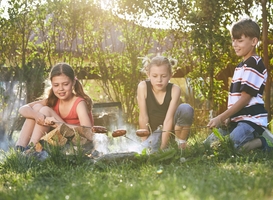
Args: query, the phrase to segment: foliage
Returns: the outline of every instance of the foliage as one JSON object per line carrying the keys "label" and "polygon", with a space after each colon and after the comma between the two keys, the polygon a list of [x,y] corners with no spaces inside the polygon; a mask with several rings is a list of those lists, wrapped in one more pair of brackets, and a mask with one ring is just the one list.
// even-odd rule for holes
{"label": "foliage", "polygon": [[[166,37],[158,30],[147,29],[139,26],[113,15],[106,11],[102,10],[92,1],[48,1],[47,4],[43,4],[30,8],[29,7],[34,2],[20,1],[12,1],[9,10],[9,19],[3,19],[3,24],[9,32],[4,34],[10,36],[3,39],[3,43],[8,42],[2,50],[3,60],[10,70],[15,72],[19,71],[17,79],[27,84],[27,103],[40,96],[43,92],[42,87],[33,87],[33,85],[41,84],[44,79],[47,75],[51,66],[58,62],[67,62],[73,66],[77,72],[86,67],[91,70],[86,73],[97,73],[101,78],[101,85],[105,93],[108,97],[110,101],[118,101],[122,102],[125,121],[135,124],[137,120],[136,92],[137,84],[144,76],[140,73],[141,63],[137,58],[148,54],[149,51],[155,44],[157,48],[162,49],[163,43],[155,43],[159,37]],[[13,34],[18,27],[21,28],[21,33]],[[16,41],[11,36],[21,39]],[[14,45],[9,43],[14,41]],[[16,68],[11,67],[15,64]]]}
{"label": "foliage", "polygon": [[233,20],[238,20],[244,13],[252,17],[251,9],[254,5],[254,1],[249,0],[241,1],[216,1],[207,0],[185,1],[182,0],[178,1],[169,0],[153,1],[137,1],[117,0],[120,5],[118,12],[122,13],[131,14],[137,22],[140,20],[138,16],[143,12],[146,14],[147,18],[160,16],[170,19],[172,31],[175,35],[174,48],[170,51],[179,59],[179,63],[182,63],[184,69],[190,65],[191,71],[189,74],[191,86],[193,87],[196,99],[202,98],[203,102],[209,101],[208,109],[216,109],[225,101],[227,93],[222,91],[222,82],[217,79],[217,74],[226,67],[228,63],[235,65],[238,63],[238,59],[231,49],[229,32],[227,27],[233,23]]}
{"label": "foliage", "polygon": [[9,1],[9,6],[8,11],[9,15],[9,19],[3,18],[1,22],[1,32],[4,37],[1,41],[2,47],[1,55],[1,59],[6,66],[10,67],[15,75],[15,77],[8,77],[12,80],[18,80],[21,82],[26,82],[27,90],[27,100],[30,101],[34,100],[36,97],[40,96],[42,92],[39,87],[33,87],[38,85],[42,85],[44,77],[43,72],[45,69],[44,61],[40,57],[38,52],[39,50],[38,46],[35,45],[39,38],[35,36],[36,28],[37,23],[39,22],[36,17],[38,12],[41,17],[43,12],[44,11],[37,6],[36,7],[34,1]]}
{"label": "foliage", "polygon": [[[134,124],[136,121],[136,90],[138,82],[143,76],[140,72],[138,57],[143,54],[147,54],[147,52],[152,45],[152,31],[143,29],[133,24],[128,24],[128,22],[123,20],[114,20],[106,16],[101,23],[104,24],[111,24],[104,31],[105,37],[109,37],[109,40],[116,41],[109,44],[105,44],[105,46],[99,46],[93,51],[95,64],[97,67],[98,73],[101,77],[101,84],[103,91],[107,94],[110,101],[115,101],[122,102],[124,112],[126,113],[125,117],[125,121]],[[139,35],[142,35],[141,39],[138,39]],[[97,42],[101,44],[101,41]]]}

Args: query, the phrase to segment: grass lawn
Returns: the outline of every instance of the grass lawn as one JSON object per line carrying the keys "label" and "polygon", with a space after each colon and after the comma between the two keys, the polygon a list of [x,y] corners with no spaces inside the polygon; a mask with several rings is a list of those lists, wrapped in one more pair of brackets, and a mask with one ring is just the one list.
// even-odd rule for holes
{"label": "grass lawn", "polygon": [[0,166],[0,200],[30,200],[54,199],[73,200],[88,199],[97,200],[106,199],[121,200],[125,199],[132,200],[137,199],[146,200],[150,199],[163,200],[192,199],[196,200],[201,199],[230,199],[234,200],[269,199],[273,199],[273,153],[265,153],[258,150],[247,153],[238,152],[232,148],[232,146],[228,140],[223,141],[212,147],[205,147],[200,141],[201,136],[197,135],[191,138],[189,148],[183,151],[176,149],[175,146],[166,151],[156,153],[151,155],[143,154],[138,154],[132,159],[123,159],[115,161],[102,160],[95,163],[89,158],[80,152],[74,155],[65,155],[57,148],[50,149],[50,157],[44,161],[39,161],[32,157],[27,157],[13,150],[1,153]]}

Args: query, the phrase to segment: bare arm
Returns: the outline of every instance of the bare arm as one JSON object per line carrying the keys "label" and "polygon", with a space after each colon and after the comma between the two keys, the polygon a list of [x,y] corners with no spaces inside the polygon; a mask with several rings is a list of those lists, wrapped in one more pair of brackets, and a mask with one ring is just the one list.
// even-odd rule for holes
{"label": "bare arm", "polygon": [[[147,87],[145,81],[143,81],[139,83],[137,90],[137,100],[139,108],[139,128],[142,129],[147,129],[147,124],[149,120],[147,110],[146,99],[147,91]],[[142,137],[142,140],[144,140],[148,137]]]}
{"label": "bare arm", "polygon": [[170,132],[173,128],[174,115],[178,106],[180,102],[181,89],[176,85],[173,85],[172,90],[172,99],[169,106],[165,119],[163,123],[163,128],[164,132],[162,134],[162,140],[161,147],[159,148],[163,149],[167,147],[169,139],[171,133]]}
{"label": "bare arm", "polygon": [[90,111],[88,110],[87,105],[85,101],[81,101],[77,106],[76,110],[79,118],[80,124],[82,126],[92,127],[91,119],[90,119],[89,115]]}
{"label": "bare arm", "polygon": [[37,122],[42,121],[44,121],[45,116],[41,113],[39,111],[42,107],[46,105],[46,100],[41,100],[39,101],[31,102],[31,103],[24,105],[23,106],[19,108],[19,112],[23,117],[33,119],[37,121]]}
{"label": "bare arm", "polygon": [[41,125],[48,126],[56,127],[58,123],[64,123],[64,122],[60,116],[51,108],[46,105],[46,100],[42,100],[38,101],[32,102],[23,106],[19,109],[19,112],[23,117],[35,120],[36,122],[37,123]]}
{"label": "bare arm", "polygon": [[210,120],[210,121],[207,126],[210,128],[217,127],[222,124],[225,120],[229,118],[243,108],[249,103],[252,97],[247,93],[242,91],[240,99],[231,107],[221,114],[214,118]]}

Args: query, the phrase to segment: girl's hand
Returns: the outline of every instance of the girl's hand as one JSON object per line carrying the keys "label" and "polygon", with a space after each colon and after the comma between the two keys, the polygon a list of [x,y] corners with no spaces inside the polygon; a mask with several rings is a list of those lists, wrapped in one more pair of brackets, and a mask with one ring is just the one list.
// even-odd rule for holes
{"label": "girl's hand", "polygon": [[44,125],[47,126],[57,127],[58,125],[57,121],[58,123],[58,120],[56,118],[52,117],[46,117],[44,121]]}
{"label": "girl's hand", "polygon": [[40,113],[39,113],[37,118],[35,119],[37,124],[42,125],[44,125],[46,117],[46,116]]}

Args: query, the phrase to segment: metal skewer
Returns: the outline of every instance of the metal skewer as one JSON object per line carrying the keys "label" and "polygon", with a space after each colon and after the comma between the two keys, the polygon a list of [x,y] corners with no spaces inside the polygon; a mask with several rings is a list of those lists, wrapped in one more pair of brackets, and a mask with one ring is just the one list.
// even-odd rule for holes
{"label": "metal skewer", "polygon": [[141,143],[130,138],[125,135],[123,135],[124,137],[142,146],[143,146]]}

